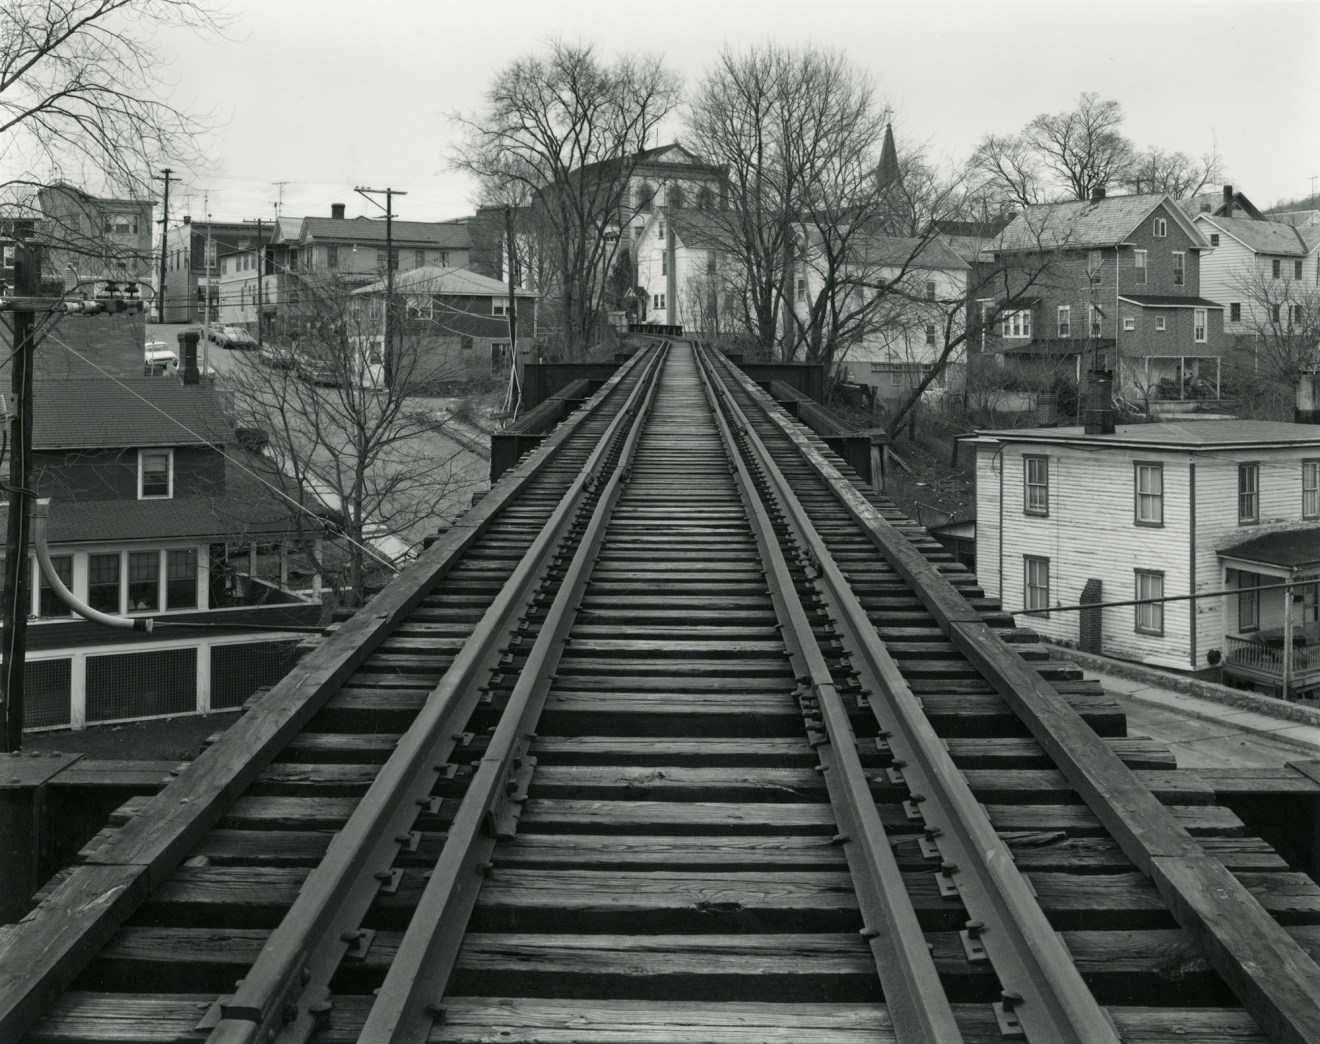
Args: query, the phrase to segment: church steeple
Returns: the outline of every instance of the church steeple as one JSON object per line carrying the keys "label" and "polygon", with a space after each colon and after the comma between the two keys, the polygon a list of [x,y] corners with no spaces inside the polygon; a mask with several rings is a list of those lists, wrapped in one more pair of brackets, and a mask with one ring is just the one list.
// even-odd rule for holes
{"label": "church steeple", "polygon": [[882,186],[898,183],[900,179],[900,174],[892,124],[887,124],[877,174],[878,180]]}

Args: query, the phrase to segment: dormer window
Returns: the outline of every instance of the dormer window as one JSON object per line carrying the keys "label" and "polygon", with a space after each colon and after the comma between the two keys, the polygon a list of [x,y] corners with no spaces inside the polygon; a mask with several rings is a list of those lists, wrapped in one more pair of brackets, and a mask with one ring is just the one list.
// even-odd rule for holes
{"label": "dormer window", "polygon": [[167,499],[172,497],[173,459],[173,450],[140,450],[138,456],[138,499]]}

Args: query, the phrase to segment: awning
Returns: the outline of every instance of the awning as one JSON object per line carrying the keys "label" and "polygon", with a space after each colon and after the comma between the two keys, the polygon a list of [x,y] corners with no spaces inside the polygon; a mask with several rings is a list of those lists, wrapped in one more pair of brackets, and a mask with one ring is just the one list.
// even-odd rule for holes
{"label": "awning", "polygon": [[1223,560],[1248,567],[1261,566],[1292,573],[1320,572],[1320,526],[1261,534],[1218,551],[1218,556]]}

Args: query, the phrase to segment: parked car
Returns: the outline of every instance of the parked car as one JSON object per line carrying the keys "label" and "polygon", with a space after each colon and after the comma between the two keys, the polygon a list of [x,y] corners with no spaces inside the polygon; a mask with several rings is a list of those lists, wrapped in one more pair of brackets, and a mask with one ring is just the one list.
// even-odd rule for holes
{"label": "parked car", "polygon": [[267,366],[277,369],[294,370],[297,365],[297,355],[295,349],[287,345],[266,341],[258,348],[258,361]]}
{"label": "parked car", "polygon": [[205,329],[205,334],[206,338],[214,343],[219,344],[223,344],[225,325],[219,322],[210,322]]}
{"label": "parked car", "polygon": [[337,387],[341,382],[340,367],[334,359],[324,357],[306,348],[293,349],[294,363],[293,369],[299,377],[313,384],[322,384]]}
{"label": "parked car", "polygon": [[164,342],[160,341],[151,341],[146,343],[144,355],[144,376],[174,376],[177,372],[179,362],[177,353]]}
{"label": "parked car", "polygon": [[244,350],[248,350],[256,347],[256,340],[247,331],[237,327],[224,327],[223,347]]}

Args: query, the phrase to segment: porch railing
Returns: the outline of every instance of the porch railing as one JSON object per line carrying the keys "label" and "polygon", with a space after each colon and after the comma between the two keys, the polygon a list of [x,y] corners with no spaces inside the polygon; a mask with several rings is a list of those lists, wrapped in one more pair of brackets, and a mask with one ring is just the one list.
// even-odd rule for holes
{"label": "porch railing", "polygon": [[[1275,644],[1267,644],[1259,640],[1226,636],[1227,654],[1224,665],[1230,669],[1238,668],[1281,678],[1284,672],[1284,654],[1282,648]],[[1292,650],[1291,676],[1295,677],[1313,672],[1320,672],[1320,645],[1296,644]]]}

